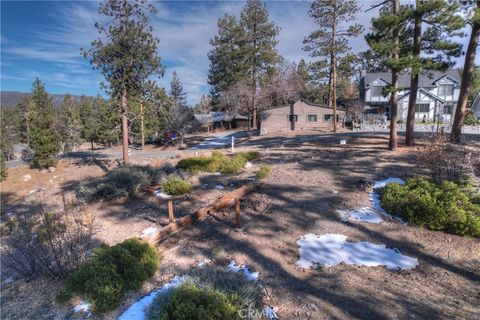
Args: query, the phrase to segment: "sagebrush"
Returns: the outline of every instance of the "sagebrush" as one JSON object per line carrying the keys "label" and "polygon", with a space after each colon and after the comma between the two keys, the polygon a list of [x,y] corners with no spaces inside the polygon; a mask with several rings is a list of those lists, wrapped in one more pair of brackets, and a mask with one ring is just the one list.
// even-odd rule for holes
{"label": "sagebrush", "polygon": [[258,180],[264,179],[268,177],[271,171],[271,167],[267,165],[262,165],[259,170],[256,174],[256,179],[260,179]]}
{"label": "sagebrush", "polygon": [[173,178],[174,179],[169,179],[161,185],[166,193],[172,195],[182,195],[190,193],[192,189],[192,187],[190,183],[184,180]]}
{"label": "sagebrush", "polygon": [[381,205],[388,212],[402,218],[412,225],[420,226],[435,230],[466,236],[480,237],[480,205],[475,197],[475,193],[471,187],[462,185],[450,181],[436,182],[420,178],[408,179],[405,185],[401,185],[394,183],[387,185],[381,192]]}
{"label": "sagebrush", "polygon": [[229,157],[218,151],[214,151],[209,157],[205,156],[191,157],[180,160],[177,164],[177,168],[186,170],[196,175],[199,172],[220,172],[223,174],[230,174],[238,172],[244,167],[247,162],[260,158],[260,153],[256,151],[245,152],[241,152],[232,157]]}

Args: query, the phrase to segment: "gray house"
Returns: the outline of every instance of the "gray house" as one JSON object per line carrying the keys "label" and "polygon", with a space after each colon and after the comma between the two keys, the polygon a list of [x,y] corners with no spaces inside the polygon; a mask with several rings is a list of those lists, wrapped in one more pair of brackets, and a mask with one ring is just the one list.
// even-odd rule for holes
{"label": "gray house", "polygon": [[[461,79],[459,70],[452,69],[444,72],[436,71],[430,71],[419,76],[419,88],[416,99],[416,108],[415,117],[416,121],[435,121],[439,116],[441,121],[448,122],[453,121],[453,117],[460,90]],[[384,88],[390,84],[391,78],[391,73],[369,73],[362,71],[360,82],[360,94],[367,113],[372,113],[385,114],[389,119],[390,115],[390,95],[384,95]],[[410,81],[410,74],[401,74],[399,77],[398,108],[398,120],[406,121],[408,108]]]}

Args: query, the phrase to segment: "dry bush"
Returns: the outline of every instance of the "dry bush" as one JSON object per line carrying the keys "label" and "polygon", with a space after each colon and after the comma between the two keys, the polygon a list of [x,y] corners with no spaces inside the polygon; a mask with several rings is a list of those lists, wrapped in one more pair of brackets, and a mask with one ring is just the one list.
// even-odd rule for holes
{"label": "dry bush", "polygon": [[68,202],[64,200],[64,209],[56,211],[49,210],[44,197],[40,200],[41,209],[33,214],[21,213],[11,220],[9,225],[8,234],[2,237],[5,254],[4,262],[5,266],[17,274],[30,279],[43,275],[53,278],[63,278],[76,269],[84,262],[91,248],[94,229],[94,215],[84,210],[83,206],[75,202]]}
{"label": "dry bush", "polygon": [[445,136],[440,134],[438,135],[433,135],[429,137],[426,146],[421,149],[420,157],[421,165],[425,167],[432,179],[438,182],[447,181],[465,182],[470,178],[475,176],[474,170],[475,166],[471,160],[471,151],[470,153],[464,145],[456,145],[449,142]]}

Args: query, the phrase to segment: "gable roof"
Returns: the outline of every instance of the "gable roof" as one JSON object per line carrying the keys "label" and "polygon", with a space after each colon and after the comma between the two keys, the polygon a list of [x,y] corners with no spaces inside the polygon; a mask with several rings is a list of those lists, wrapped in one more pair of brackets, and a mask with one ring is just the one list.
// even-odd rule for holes
{"label": "gable roof", "polygon": [[195,119],[202,124],[206,124],[223,121],[226,115],[226,113],[224,112],[209,112],[211,113],[203,114],[194,114]]}
{"label": "gable roof", "polygon": [[[445,101],[439,97],[434,94],[423,88],[419,88],[418,91],[428,96],[433,99],[441,102],[442,103],[446,102]],[[410,90],[403,95],[396,100],[399,101],[410,95]]]}
{"label": "gable roof", "polygon": [[[461,81],[460,71],[456,69],[450,69],[445,71],[430,71],[423,73],[419,74],[419,88],[424,87],[436,87],[435,83],[439,80],[447,76],[459,85]],[[369,87],[372,83],[378,79],[381,79],[390,83],[391,79],[391,73],[387,72],[379,72],[375,73],[366,73],[364,77],[364,86]],[[399,74],[399,87],[406,88],[410,88],[410,78],[411,78],[409,73]]]}
{"label": "gable roof", "polygon": [[[311,106],[325,108],[332,109],[334,108],[327,105],[322,105],[311,102],[305,99],[301,98],[301,99],[296,101],[295,103],[297,103],[299,101],[303,102]],[[345,109],[338,104],[338,101],[337,104],[337,110],[341,110],[344,111]]]}

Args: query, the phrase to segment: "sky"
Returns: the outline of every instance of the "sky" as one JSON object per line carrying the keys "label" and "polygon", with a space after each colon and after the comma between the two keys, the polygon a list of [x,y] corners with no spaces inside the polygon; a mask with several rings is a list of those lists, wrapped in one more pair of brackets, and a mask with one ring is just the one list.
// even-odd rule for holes
{"label": "sky", "polygon": [[[80,55],[80,48],[89,48],[91,41],[99,36],[93,24],[101,19],[97,12],[99,1],[7,1],[1,0],[1,28],[0,35],[1,57],[1,90],[29,92],[36,76],[43,80],[49,93],[64,93],[93,95],[104,94],[99,84],[103,80],[99,71],[93,70],[88,61]],[[198,102],[201,94],[207,94],[209,90],[207,79],[209,64],[207,55],[211,47],[208,41],[217,33],[217,20],[226,13],[239,16],[244,1],[154,1],[159,13],[152,17],[156,37],[160,40],[158,53],[166,67],[165,77],[155,80],[161,86],[169,88],[172,72],[176,70],[188,96],[188,102],[193,105]],[[297,62],[303,58],[308,60],[308,54],[302,50],[302,39],[316,28],[308,13],[310,1],[267,1],[266,6],[270,13],[270,18],[281,28],[277,48],[280,54],[290,62]],[[377,9],[357,15],[358,22],[364,26],[367,33],[372,17],[378,14]],[[365,51],[368,47],[363,35],[350,41],[353,52]],[[364,11],[381,0],[379,0],[357,1]],[[464,37],[461,41],[466,46],[468,39]],[[459,67],[463,61],[463,57],[458,60]]]}

